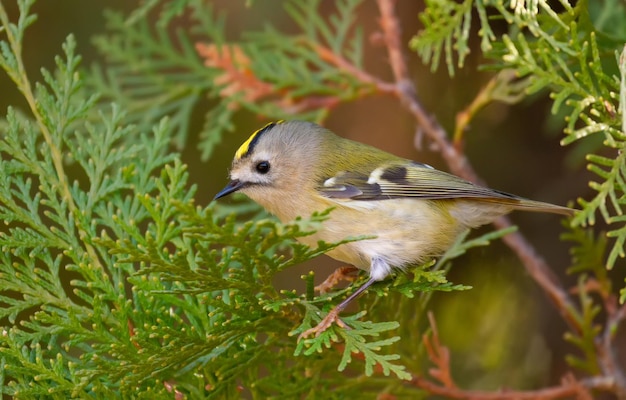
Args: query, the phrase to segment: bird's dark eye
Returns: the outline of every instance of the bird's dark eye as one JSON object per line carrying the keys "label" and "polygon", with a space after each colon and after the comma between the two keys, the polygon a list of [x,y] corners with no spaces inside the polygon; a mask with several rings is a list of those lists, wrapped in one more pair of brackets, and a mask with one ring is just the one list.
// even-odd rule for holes
{"label": "bird's dark eye", "polygon": [[260,161],[256,166],[256,171],[262,174],[266,174],[270,170],[270,166],[269,162],[265,161]]}

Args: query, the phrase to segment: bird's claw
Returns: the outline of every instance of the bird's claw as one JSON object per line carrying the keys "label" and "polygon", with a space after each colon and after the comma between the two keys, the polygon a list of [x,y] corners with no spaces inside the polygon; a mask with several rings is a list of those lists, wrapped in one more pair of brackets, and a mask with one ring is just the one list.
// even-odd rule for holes
{"label": "bird's claw", "polygon": [[329,312],[326,316],[318,325],[303,332],[299,335],[298,340],[299,341],[311,336],[318,337],[325,331],[334,323],[335,323],[340,327],[344,329],[349,329],[349,326],[340,319],[338,315],[340,310],[338,310],[335,308]]}

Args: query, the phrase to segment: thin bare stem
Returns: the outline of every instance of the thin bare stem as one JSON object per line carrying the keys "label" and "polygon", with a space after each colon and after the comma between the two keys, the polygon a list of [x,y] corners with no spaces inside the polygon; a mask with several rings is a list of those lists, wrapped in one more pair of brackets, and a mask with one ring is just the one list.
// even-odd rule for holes
{"label": "thin bare stem", "polygon": [[414,375],[409,384],[435,394],[454,399],[489,400],[559,399],[575,396],[579,399],[593,399],[590,390],[596,390],[615,391],[613,378],[603,377],[596,377],[579,380],[570,375],[566,375],[559,386],[544,388],[536,390],[521,391],[509,390],[492,391],[466,390],[458,387],[452,377],[450,368],[451,364],[450,353],[447,347],[441,344],[435,319],[430,312],[428,317],[431,330],[429,334],[425,334],[422,339],[430,360],[436,367],[429,370],[430,377],[439,382],[438,384],[427,378]]}
{"label": "thin bare stem", "polygon": [[[608,316],[602,337],[595,343],[598,350],[598,361],[604,375],[613,377],[615,381],[615,393],[618,399],[622,400],[626,400],[626,378],[618,360],[616,359],[613,347],[613,340],[617,332],[618,328],[626,319],[626,305],[622,305],[621,307],[617,308],[615,312]],[[615,298],[612,299],[616,302]]]}
{"label": "thin bare stem", "polygon": [[497,101],[509,104],[513,104],[518,102],[525,97],[525,91],[529,84],[529,79],[523,79],[519,80],[516,73],[513,69],[504,69],[495,74],[489,81],[477,94],[471,103],[464,109],[457,113],[456,118],[456,124],[453,137],[453,142],[455,147],[462,151],[464,136],[471,121],[479,111],[492,102]]}
{"label": "thin bare stem", "polygon": [[491,392],[472,390],[466,390],[453,387],[448,387],[439,385],[421,377],[415,377],[411,380],[411,384],[427,391],[430,393],[452,399],[483,400],[547,400],[569,398],[574,397],[578,399],[590,400],[594,399],[589,390],[610,390],[612,385],[607,378],[595,378],[585,379],[578,381],[571,377],[564,380],[560,386],[550,387],[537,390],[522,391],[506,390]]}

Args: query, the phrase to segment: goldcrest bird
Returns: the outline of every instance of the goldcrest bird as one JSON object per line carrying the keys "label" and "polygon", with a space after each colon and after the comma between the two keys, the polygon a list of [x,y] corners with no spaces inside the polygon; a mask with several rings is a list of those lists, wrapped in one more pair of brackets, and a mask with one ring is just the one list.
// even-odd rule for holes
{"label": "goldcrest bird", "polygon": [[445,252],[465,229],[484,225],[513,210],[521,210],[571,215],[574,209],[526,199],[510,194],[479,186],[424,164],[405,159],[367,145],[343,138],[314,123],[298,121],[280,122],[269,124],[252,134],[236,152],[230,172],[230,183],[216,195],[215,200],[237,191],[245,194],[284,222],[334,208],[317,233],[299,239],[306,244],[314,247],[320,239],[326,242],[338,242],[349,237],[367,235],[373,238],[343,244],[327,253],[331,257],[369,272],[369,280],[331,311],[318,326],[305,332],[301,336],[318,335],[335,322],[345,327],[338,316],[347,304],[375,282],[385,279],[393,270],[424,262]]}

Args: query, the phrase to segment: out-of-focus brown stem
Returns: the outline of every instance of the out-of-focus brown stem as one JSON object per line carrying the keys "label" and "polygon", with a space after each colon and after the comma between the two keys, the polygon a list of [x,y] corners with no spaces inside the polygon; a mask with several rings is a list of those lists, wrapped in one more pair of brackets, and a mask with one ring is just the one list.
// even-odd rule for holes
{"label": "out-of-focus brown stem", "polygon": [[591,378],[578,381],[573,378],[565,380],[560,386],[544,388],[536,390],[522,391],[504,390],[491,392],[472,390],[466,390],[454,387],[451,388],[439,385],[425,378],[419,377],[415,377],[411,380],[411,384],[427,391],[433,394],[442,396],[449,399],[484,400],[541,400],[573,398],[584,400],[593,400],[592,394],[588,391],[591,389],[602,390],[610,390],[612,385],[607,378]]}
{"label": "out-of-focus brown stem", "polygon": [[590,390],[605,390],[609,391],[614,389],[614,383],[610,378],[600,377],[578,380],[571,375],[566,375],[559,386],[549,387],[536,390],[521,391],[509,390],[492,391],[466,390],[458,387],[452,378],[450,369],[451,363],[449,349],[442,345],[438,335],[438,330],[433,314],[428,314],[431,331],[423,336],[423,342],[430,360],[436,367],[428,371],[433,380],[413,374],[410,384],[434,394],[454,399],[491,400],[559,399],[564,398],[593,399]]}
{"label": "out-of-focus brown stem", "polygon": [[468,128],[468,126],[475,114],[492,101],[490,94],[493,91],[497,84],[497,76],[494,76],[479,92],[471,103],[464,109],[457,113],[453,139],[454,146],[462,152],[464,134]]}
{"label": "out-of-focus brown stem", "polygon": [[[619,327],[626,319],[626,304],[619,307],[614,307],[615,311],[610,312],[605,325],[604,332],[601,340],[596,341],[596,346],[598,353],[599,364],[605,376],[611,376],[614,380],[614,392],[619,400],[626,400],[626,377],[622,369],[623,365],[620,365],[620,361],[616,358],[615,349],[613,349],[614,339]],[[610,299],[617,304],[617,298]],[[605,308],[610,309],[610,307]]]}

